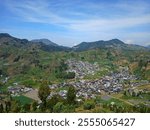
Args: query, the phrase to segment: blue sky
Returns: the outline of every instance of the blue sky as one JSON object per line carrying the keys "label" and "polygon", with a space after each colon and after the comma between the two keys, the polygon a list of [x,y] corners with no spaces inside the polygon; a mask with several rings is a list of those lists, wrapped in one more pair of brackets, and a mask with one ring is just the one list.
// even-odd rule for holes
{"label": "blue sky", "polygon": [[69,46],[73,46],[83,41],[88,41],[107,40],[117,38],[129,44],[150,45],[150,0],[0,0],[0,32],[4,32],[9,33],[15,37],[31,39],[43,38],[47,38],[61,45]]}

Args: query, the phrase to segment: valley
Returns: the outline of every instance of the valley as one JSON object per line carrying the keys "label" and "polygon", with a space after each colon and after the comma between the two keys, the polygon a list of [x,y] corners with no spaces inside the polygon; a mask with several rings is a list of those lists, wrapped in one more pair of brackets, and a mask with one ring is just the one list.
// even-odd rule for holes
{"label": "valley", "polygon": [[8,34],[0,34],[0,112],[145,112],[143,113],[150,112],[150,51],[148,47],[127,44],[117,39],[113,39],[108,41],[84,42],[71,48],[57,45],[57,44],[44,39],[40,40],[34,40],[30,41],[13,37]]}

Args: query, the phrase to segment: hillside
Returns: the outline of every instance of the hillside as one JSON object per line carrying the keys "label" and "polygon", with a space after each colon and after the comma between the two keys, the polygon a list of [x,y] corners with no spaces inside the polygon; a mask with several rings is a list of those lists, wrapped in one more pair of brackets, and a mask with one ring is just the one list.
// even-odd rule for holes
{"label": "hillside", "polygon": [[78,51],[84,51],[92,49],[101,48],[109,49],[112,48],[120,50],[120,49],[131,50],[146,50],[146,48],[142,46],[134,45],[125,44],[125,43],[118,39],[114,39],[107,41],[99,40],[101,41],[89,42],[83,42],[73,47],[73,50]]}
{"label": "hillside", "polygon": [[[7,93],[10,93],[14,100],[11,101],[13,104],[15,99],[20,101],[21,103],[26,104],[26,102],[31,104],[35,101],[41,102],[38,96],[38,92],[40,87],[44,85],[50,88],[52,94],[49,94],[49,98],[53,100],[57,103],[63,103],[64,111],[83,112],[88,111],[86,112],[113,112],[117,110],[115,108],[112,110],[108,107],[111,102],[116,102],[120,107],[124,107],[120,111],[126,112],[141,111],[138,107],[133,111],[131,106],[147,102],[148,98],[150,75],[150,51],[146,48],[141,46],[135,45],[129,45],[117,39],[106,41],[88,42],[84,42],[72,48],[65,47],[57,45],[46,44],[42,42],[38,42],[29,41],[25,39],[21,39],[13,37],[8,34],[0,34],[0,98],[1,96],[0,102],[4,103],[5,101],[9,100],[10,95]],[[77,104],[77,108],[70,108],[66,103],[66,95],[69,90],[69,86],[73,86],[77,90],[76,99],[81,103]],[[90,102],[92,104],[96,104],[95,108],[88,110],[87,109],[85,104]],[[99,108],[98,104],[100,101],[103,105],[107,104],[106,109],[105,107]],[[46,110],[49,112],[53,112],[53,108]],[[49,100],[48,105],[49,103],[51,107],[53,101]],[[140,96],[135,97],[132,96],[137,94],[134,93],[138,93]],[[43,110],[38,109],[37,112],[41,112]],[[105,100],[105,96],[106,97],[111,100]],[[54,95],[57,94],[57,99]],[[100,97],[96,98],[98,94]],[[124,109],[127,105],[129,107]],[[140,97],[141,95],[143,98],[141,99]],[[51,97],[55,97],[54,99]]]}
{"label": "hillside", "polygon": [[[60,62],[62,60],[66,60],[72,58],[73,58],[84,61],[88,61],[92,63],[97,62],[101,67],[105,69],[112,68],[113,66],[114,70],[116,67],[121,65],[124,66],[126,65],[131,66],[131,72],[137,72],[139,73],[141,69],[145,76],[145,77],[149,78],[149,75],[144,73],[150,73],[149,72],[149,63],[148,59],[150,59],[149,51],[145,48],[141,46],[135,45],[129,45],[117,39],[107,41],[87,42],[89,43],[84,42],[74,47],[73,46],[73,50],[70,48],[57,45],[49,45],[41,42],[37,43],[29,41],[25,39],[21,39],[13,37],[8,34],[0,34],[0,60],[1,58],[0,66],[1,70],[5,73],[9,75],[16,75],[23,73],[27,73],[27,70],[31,70],[35,67],[35,70],[39,70],[39,73],[45,73],[43,72],[49,73],[48,69],[54,69],[56,63],[56,67]],[[144,67],[138,68],[138,65],[141,61],[146,62]],[[54,64],[54,67],[50,67],[53,65]],[[53,64],[49,64],[52,62]],[[134,68],[133,66],[132,64],[134,64]]]}
{"label": "hillside", "polygon": [[10,35],[6,33],[0,33],[0,46],[2,47],[3,46],[7,46],[7,45],[19,48],[27,46],[29,42],[27,39],[21,39],[13,37]]}
{"label": "hillside", "polygon": [[57,44],[47,39],[33,39],[35,40],[31,40],[31,42],[39,43],[43,43],[47,45],[58,46]]}

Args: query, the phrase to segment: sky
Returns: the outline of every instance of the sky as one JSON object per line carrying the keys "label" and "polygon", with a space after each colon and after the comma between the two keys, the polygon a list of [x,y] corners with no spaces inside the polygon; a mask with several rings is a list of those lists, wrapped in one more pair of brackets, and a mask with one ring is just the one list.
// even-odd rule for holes
{"label": "sky", "polygon": [[25,38],[29,40],[35,39],[46,38],[60,45],[69,46],[71,47],[84,41],[88,42],[102,40],[108,40],[112,39],[117,38],[129,44],[148,45],[150,45],[150,0],[0,0],[0,33],[8,33],[15,37],[21,38]]}

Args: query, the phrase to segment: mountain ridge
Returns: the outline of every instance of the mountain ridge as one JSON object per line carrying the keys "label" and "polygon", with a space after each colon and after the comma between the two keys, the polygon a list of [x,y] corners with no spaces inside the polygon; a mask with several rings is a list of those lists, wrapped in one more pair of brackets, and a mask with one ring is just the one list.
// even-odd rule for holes
{"label": "mountain ridge", "polygon": [[131,50],[138,49],[147,49],[143,46],[131,44],[133,45],[130,44],[127,44],[122,41],[118,39],[113,39],[106,41],[102,40],[91,42],[82,42],[79,44],[73,47],[73,50],[76,51],[85,51],[98,48],[104,48],[102,49],[106,48],[110,48],[123,49],[133,49]]}
{"label": "mountain ridge", "polygon": [[14,37],[7,33],[0,33],[0,44],[4,43],[11,44],[15,46],[22,47],[30,46],[35,45],[33,46],[38,46],[38,48],[40,48],[45,51],[85,51],[98,48],[106,48],[122,49],[136,50],[143,49],[149,49],[150,47],[146,47],[134,44],[127,44],[124,42],[118,39],[113,39],[105,41],[103,40],[96,41],[90,42],[82,42],[75,46],[71,47],[62,46],[55,43],[50,40],[45,38],[39,39],[35,39],[30,41],[26,39],[21,39]]}
{"label": "mountain ridge", "polygon": [[32,42],[43,43],[47,45],[59,46],[59,45],[53,42],[48,39],[44,38],[40,39],[34,39],[30,41]]}
{"label": "mountain ridge", "polygon": [[35,42],[31,40],[32,41],[30,41],[26,39],[21,39],[14,37],[7,33],[0,33],[0,43],[1,47],[3,45],[8,45],[20,48],[24,47],[26,48],[30,46],[30,47],[33,46],[37,46],[35,47],[43,50],[46,51],[67,51],[71,48],[67,47],[58,45],[57,44],[50,41],[51,40],[46,39],[47,42],[49,42],[49,44],[44,42],[40,42],[39,40],[39,42]]}

